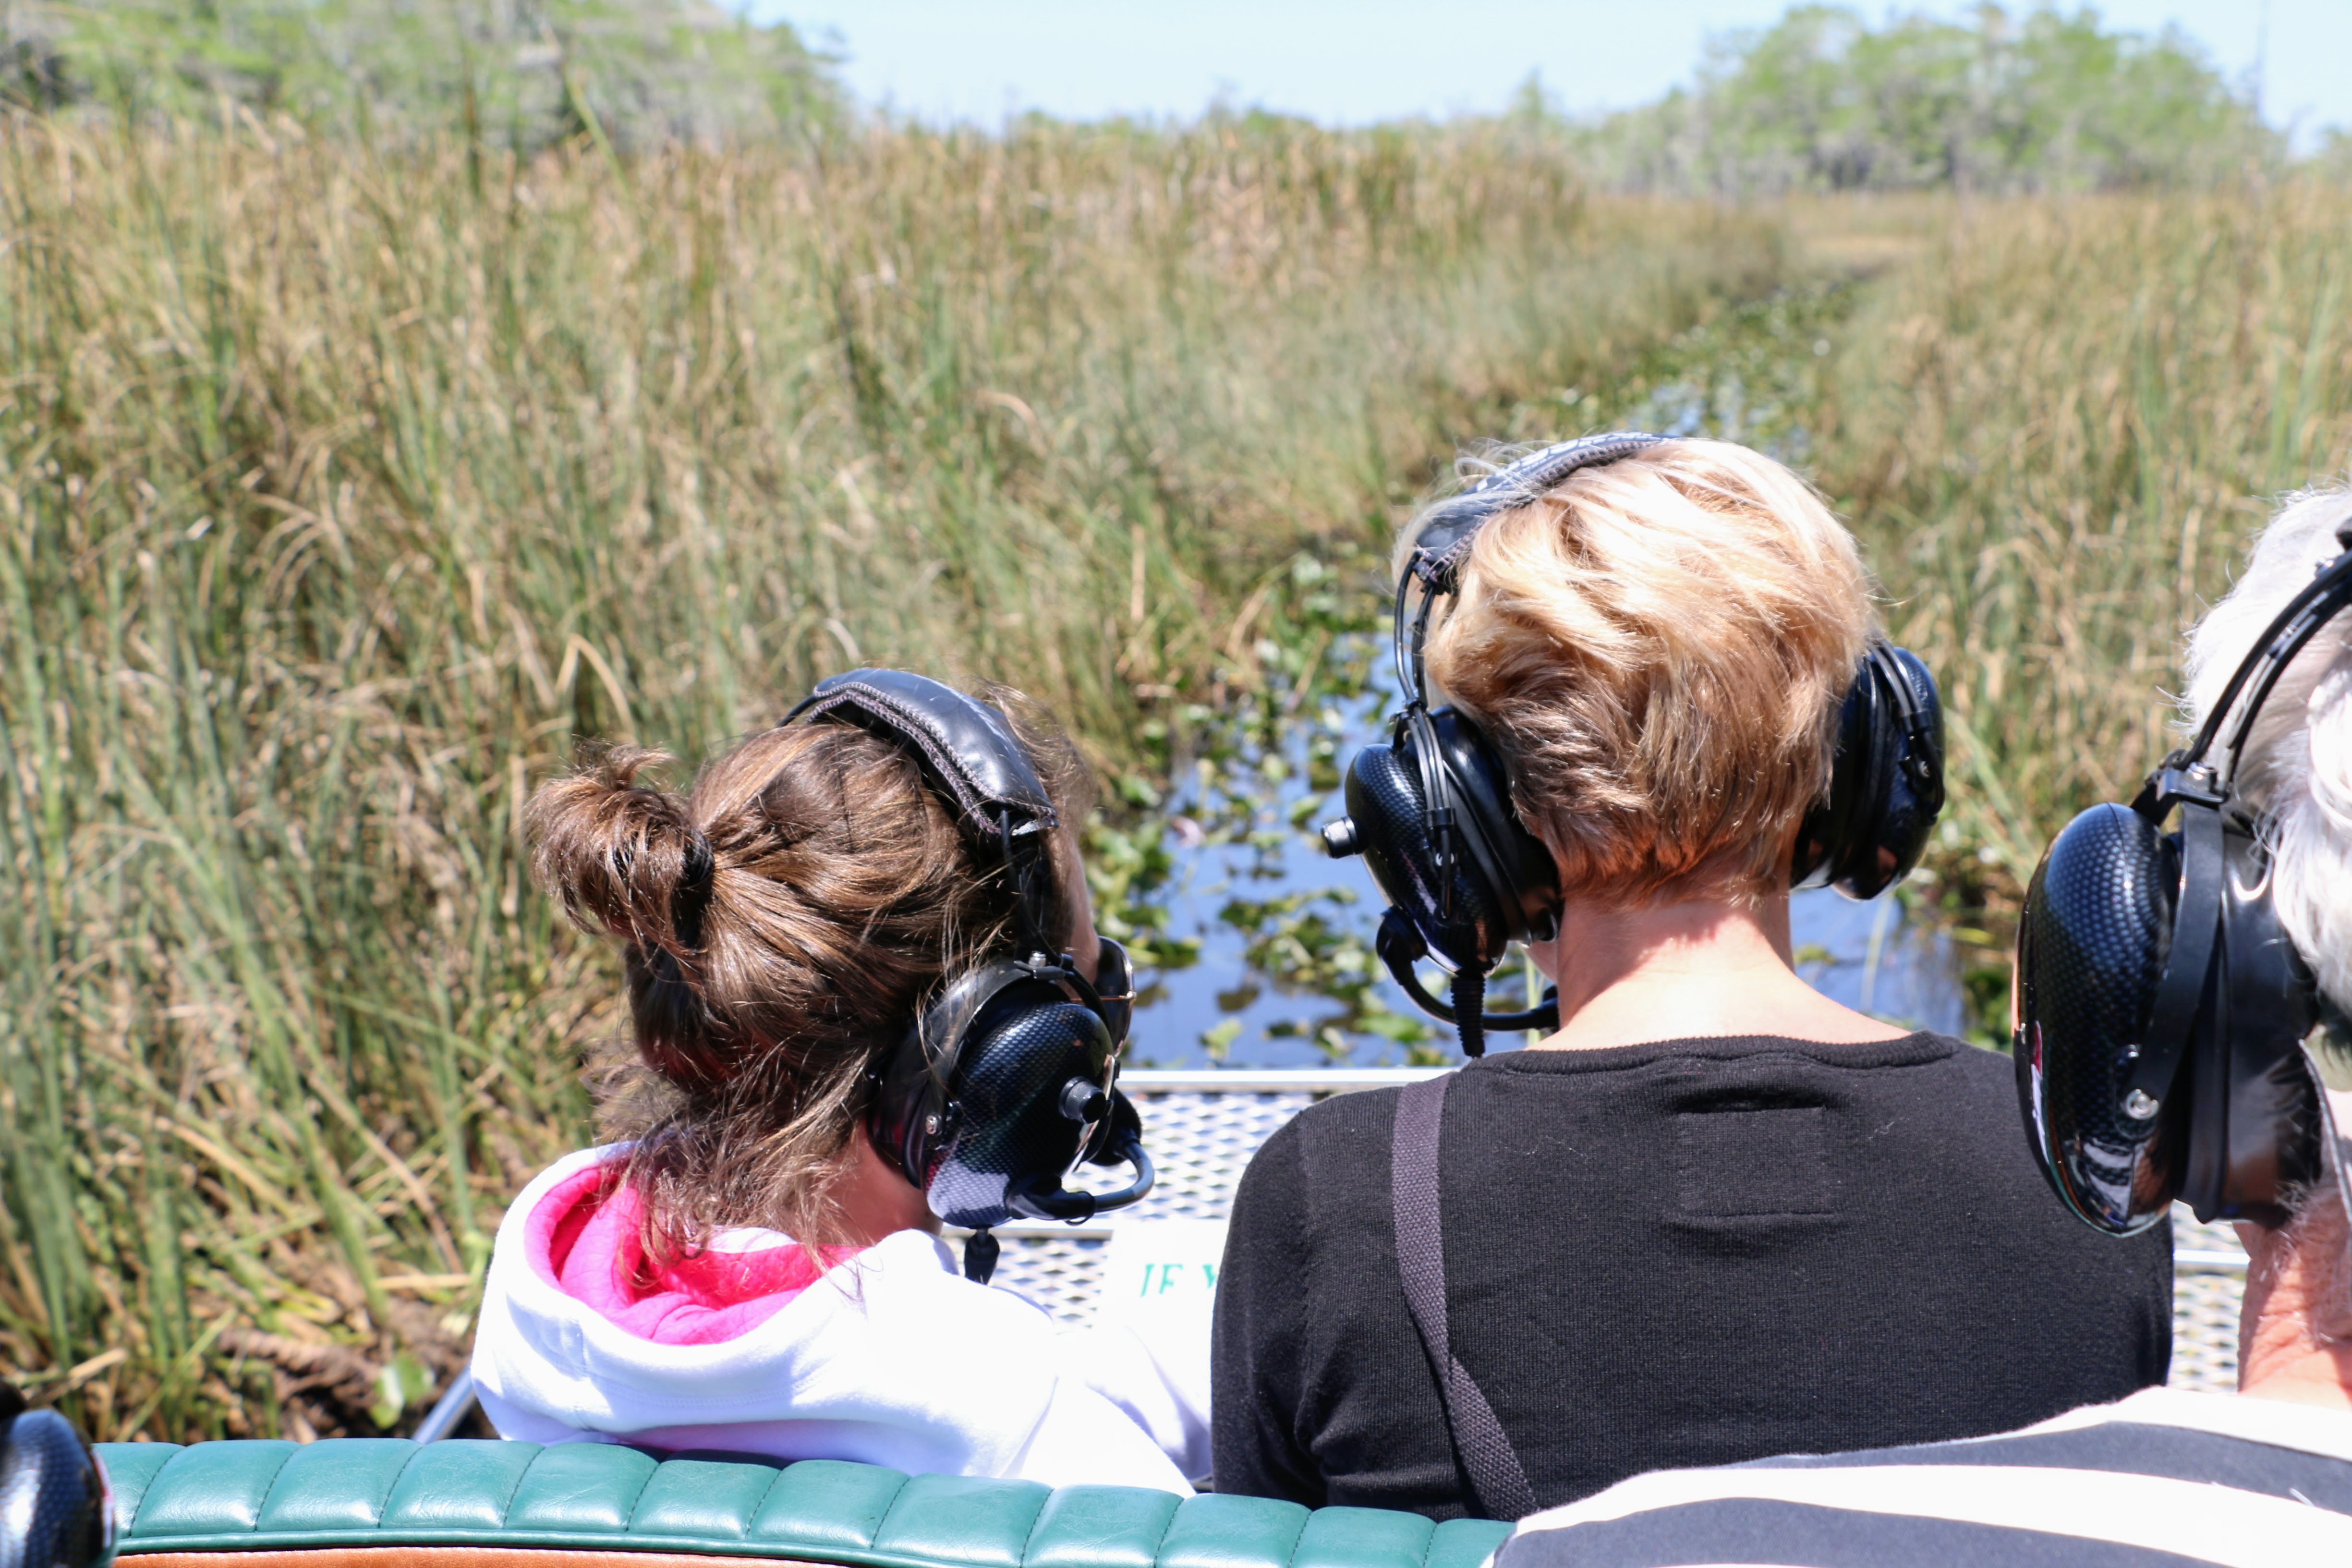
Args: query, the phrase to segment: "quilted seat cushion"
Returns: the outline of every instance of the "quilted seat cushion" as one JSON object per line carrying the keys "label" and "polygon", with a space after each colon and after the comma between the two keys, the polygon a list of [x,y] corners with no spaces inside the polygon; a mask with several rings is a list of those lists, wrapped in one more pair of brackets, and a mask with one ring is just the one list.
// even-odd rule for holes
{"label": "quilted seat cushion", "polygon": [[685,1456],[662,1461],[619,1445],[352,1439],[311,1443],[260,1441],[99,1445],[116,1500],[120,1549],[126,1555],[320,1552],[353,1568],[388,1548],[471,1548],[467,1552],[415,1552],[415,1560],[511,1561],[536,1551],[546,1568],[574,1553],[624,1552],[782,1559],[874,1568],[1476,1568],[1508,1531],[1494,1521],[1432,1522],[1413,1514],[1210,1495],[1188,1499],[1149,1489],[907,1475],[877,1467],[817,1459],[787,1465],[730,1456]]}

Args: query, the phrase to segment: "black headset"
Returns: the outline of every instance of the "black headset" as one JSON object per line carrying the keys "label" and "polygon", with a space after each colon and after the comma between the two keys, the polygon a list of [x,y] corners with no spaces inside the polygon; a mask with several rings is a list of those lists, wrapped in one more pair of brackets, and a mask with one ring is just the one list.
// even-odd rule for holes
{"label": "black headset", "polygon": [[[1121,1054],[1133,1010],[1132,966],[1123,948],[1105,938],[1091,984],[1045,930],[1051,887],[1045,844],[1058,822],[1048,793],[1000,711],[941,683],[901,670],[858,669],[822,680],[782,722],[829,721],[854,724],[909,752],[983,864],[1000,865],[1013,896],[1026,957],[983,963],[947,980],[898,1044],[870,1068],[868,1131],[877,1149],[915,1185],[941,1221],[973,1230],[965,1247],[966,1275],[985,1283],[999,1254],[991,1227],[1019,1218],[1078,1222],[1143,1199],[1156,1179],[1135,1108],[1117,1085]],[[1068,1191],[1063,1184],[1080,1163],[1118,1164],[1131,1164],[1135,1180],[1114,1193]]]}
{"label": "black headset", "polygon": [[[1549,940],[1557,931],[1560,895],[1551,852],[1520,823],[1501,759],[1465,713],[1429,706],[1423,649],[1434,602],[1457,591],[1459,572],[1482,525],[1502,511],[1538,500],[1576,470],[1613,463],[1668,438],[1620,432],[1557,444],[1511,463],[1424,514],[1396,590],[1391,633],[1400,686],[1409,697],[1386,745],[1365,746],[1351,762],[1344,785],[1348,816],[1321,830],[1332,858],[1361,854],[1389,904],[1375,941],[1380,956],[1406,994],[1429,1015],[1455,1025],[1466,1056],[1482,1056],[1486,1031],[1558,1028],[1556,993],[1525,1012],[1485,1013],[1485,980],[1513,940]],[[1874,640],[1842,704],[1830,792],[1803,819],[1790,871],[1795,885],[1830,885],[1856,899],[1873,898],[1916,864],[1944,800],[1940,700],[1927,668],[1909,651]],[[1450,1003],[1430,995],[1412,970],[1426,956],[1452,973]]]}
{"label": "black headset", "polygon": [[23,1397],[11,1385],[0,1381],[0,1564],[26,1568],[96,1568],[114,1558],[115,1527],[111,1495],[105,1476],[79,1431],[53,1410],[26,1410]]}
{"label": "black headset", "polygon": [[[2284,1225],[2291,1189],[2320,1174],[2320,1109],[2302,1047],[2326,1006],[2273,907],[2270,854],[2258,820],[2236,793],[2240,756],[2255,719],[2288,664],[2352,598],[2352,519],[2336,533],[2344,549],[2274,618],[2229,681],[2189,748],[2168,754],[2129,805],[2093,805],[2054,838],[2032,879],[2020,929],[2012,992],[2013,1050],[2021,1106],[2036,1157],[2062,1203],[2096,1230],[2128,1236],[2156,1224],[2179,1199],[2199,1217]],[[2181,826],[2168,836],[2161,826],[2177,805]]]}

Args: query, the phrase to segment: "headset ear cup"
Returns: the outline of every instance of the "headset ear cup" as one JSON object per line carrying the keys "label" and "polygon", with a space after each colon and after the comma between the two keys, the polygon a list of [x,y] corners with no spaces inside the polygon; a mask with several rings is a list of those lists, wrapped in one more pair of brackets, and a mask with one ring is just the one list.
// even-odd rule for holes
{"label": "headset ear cup", "polygon": [[1855,899],[1873,899],[1917,865],[1943,801],[1943,739],[1940,703],[1931,674],[1909,650],[1874,643],[1858,670],[1841,706],[1829,793],[1802,821],[1791,863],[1791,886],[1832,886]]}
{"label": "headset ear cup", "polygon": [[[2282,605],[2210,705],[2194,740],[2151,772],[2130,808],[2104,805],[2080,816],[2053,842],[2028,892],[2016,966],[2014,1037],[2021,1098],[2034,1146],[2065,1204],[2095,1228],[2125,1234],[2155,1223],[2177,1195],[2199,1216],[2283,1224],[2293,1187],[2323,1175],[2324,1101],[2309,1054],[2321,1018],[2333,1037],[2338,1023],[2277,919],[2269,855],[2237,780],[2249,739],[2281,676],[2320,632],[2352,605],[2352,521],[2336,531],[2343,550]],[[2175,807],[2181,813],[2177,838],[2158,830]]]}
{"label": "headset ear cup", "polygon": [[2288,1223],[2293,1191],[2320,1175],[2317,1141],[2318,1106],[2302,1045],[2319,1016],[2313,979],[2279,923],[2273,900],[2270,854],[2249,822],[2230,816],[2224,820],[2220,961],[2189,1064],[2195,1069],[2196,1089],[2182,1199],[2203,1220],[2244,1220],[2275,1227]]}
{"label": "headset ear cup", "polygon": [[1556,864],[1548,847],[1521,824],[1514,808],[1507,767],[1475,724],[1457,710],[1447,708],[1432,714],[1431,730],[1438,744],[1443,773],[1454,798],[1457,822],[1478,886],[1484,971],[1500,960],[1508,942],[1531,936],[1547,939],[1555,930],[1560,898]]}
{"label": "headset ear cup", "polygon": [[1439,857],[1429,832],[1423,772],[1413,737],[1406,731],[1387,745],[1366,746],[1352,760],[1345,784],[1345,797],[1369,870],[1391,904],[1405,915],[1429,951],[1452,970],[1479,964],[1494,915],[1478,906],[1489,902],[1464,868],[1468,858],[1457,831],[1452,866],[1441,873]]}
{"label": "headset ear cup", "polygon": [[1908,650],[1882,643],[1874,651],[1882,674],[1880,711],[1886,732],[1879,741],[1878,793],[1866,797],[1874,817],[1868,828],[1877,887],[1865,893],[1859,877],[1851,891],[1864,898],[1904,879],[1919,863],[1944,804],[1944,730],[1940,697],[1932,675],[1923,661]]}
{"label": "headset ear cup", "polygon": [[1829,886],[1843,873],[1847,847],[1853,842],[1872,726],[1869,712],[1877,694],[1872,663],[1866,659],[1841,702],[1833,742],[1830,783],[1827,792],[1808,812],[1800,827],[1790,869],[1792,887]]}
{"label": "headset ear cup", "polygon": [[877,1152],[919,1191],[928,1184],[935,1150],[946,1127],[947,1100],[924,1038],[926,1032],[920,1025],[868,1072],[869,1106],[866,1120],[867,1136]]}
{"label": "headset ear cup", "polygon": [[[1503,955],[1510,941],[1532,934],[1549,935],[1559,904],[1556,867],[1547,847],[1519,823],[1510,806],[1507,781],[1499,761],[1467,717],[1447,708],[1402,727],[1390,744],[1365,746],[1350,763],[1344,792],[1356,841],[1381,891],[1412,922],[1429,950],[1452,970],[1486,973]],[[1425,791],[1433,785],[1445,796],[1438,804],[1452,813],[1454,852],[1443,881],[1429,831]]]}
{"label": "headset ear cup", "polygon": [[965,1054],[981,1020],[999,994],[1013,987],[1040,985],[1028,965],[999,960],[956,974],[922,1010],[914,1026],[869,1073],[872,1098],[866,1126],[875,1147],[919,1190],[926,1189],[947,1147],[960,1133],[966,1109],[958,1100]]}
{"label": "headset ear cup", "polygon": [[1857,769],[1843,841],[1832,847],[1831,885],[1853,899],[1874,898],[1891,880],[1882,839],[1888,791],[1896,773],[1903,741],[1888,675],[1874,649],[1856,679],[1865,700],[1859,706],[1858,731],[1853,738],[1853,751],[1842,762]]}
{"label": "headset ear cup", "polygon": [[2109,1234],[2128,1235],[2158,1222],[2179,1189],[2191,1095],[2183,1073],[2156,1115],[2137,1119],[2125,1111],[2126,1092],[2149,1030],[2171,943],[2180,872],[2179,852],[2147,819],[2122,806],[2105,804],[2080,814],[2053,841],[2032,880],[2021,921],[2015,980],[2012,1046],[2021,1106],[2032,1146],[2055,1193],[2084,1222]]}
{"label": "headset ear cup", "polygon": [[1045,981],[1012,986],[995,996],[974,1024],[960,1053],[953,1098],[960,1110],[958,1131],[940,1152],[924,1190],[933,1213],[949,1224],[978,1229],[1009,1222],[1023,1212],[1010,1202],[1015,1188],[1037,1180],[1055,1182],[1081,1160],[1087,1127],[1064,1111],[1062,1091],[1076,1078],[1108,1090],[1114,1047],[1099,1016]]}

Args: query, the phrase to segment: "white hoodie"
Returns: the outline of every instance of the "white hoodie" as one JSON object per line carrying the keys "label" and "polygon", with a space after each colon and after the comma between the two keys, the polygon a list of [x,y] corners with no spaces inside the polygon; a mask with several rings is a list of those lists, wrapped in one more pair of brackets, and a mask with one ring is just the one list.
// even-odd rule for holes
{"label": "white hoodie", "polygon": [[[765,1229],[726,1232],[701,1254],[655,1268],[635,1247],[641,1203],[604,1169],[626,1146],[608,1146],[571,1154],[537,1177],[507,1212],[495,1242],[472,1363],[484,1410],[502,1436],[536,1442],[625,1441],[663,1450],[719,1449],[790,1459],[822,1458],[867,1462],[908,1471],[1032,1479],[1053,1485],[1116,1483],[1188,1492],[1184,1473],[1123,1405],[1148,1421],[1149,1397],[1108,1398],[1087,1383],[1080,1366],[1106,1359],[1066,1345],[1049,1314],[1022,1297],[962,1279],[945,1244],[924,1231],[900,1231],[822,1270],[790,1238]],[[1202,1432],[1175,1438],[1188,1451]]]}

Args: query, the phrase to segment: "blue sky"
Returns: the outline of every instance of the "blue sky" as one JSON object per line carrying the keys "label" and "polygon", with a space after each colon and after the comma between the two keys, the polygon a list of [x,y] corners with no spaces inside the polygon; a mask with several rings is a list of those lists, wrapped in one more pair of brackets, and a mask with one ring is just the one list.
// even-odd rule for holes
{"label": "blue sky", "polygon": [[[1107,0],[749,0],[753,16],[791,21],[843,50],[848,83],[859,98],[925,118],[996,123],[1007,111],[1034,109],[1080,119],[1119,113],[1189,117],[1217,98],[1340,123],[1498,108],[1532,69],[1571,111],[1595,110],[1645,102],[1691,77],[1709,33],[1769,24],[1785,10],[1783,0],[1458,0],[1441,5],[1379,0],[1205,0],[1189,5]],[[2234,78],[2246,79],[2260,63],[2264,115],[2307,146],[2318,126],[2352,124],[2352,0],[2115,0],[2097,7],[2111,26],[2151,32],[2176,23]],[[1903,8],[1954,16],[1967,6],[1929,3]]]}

